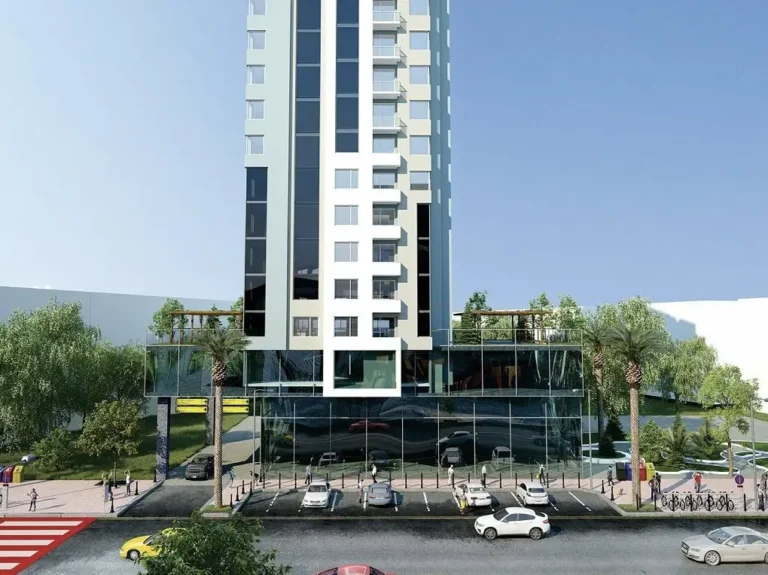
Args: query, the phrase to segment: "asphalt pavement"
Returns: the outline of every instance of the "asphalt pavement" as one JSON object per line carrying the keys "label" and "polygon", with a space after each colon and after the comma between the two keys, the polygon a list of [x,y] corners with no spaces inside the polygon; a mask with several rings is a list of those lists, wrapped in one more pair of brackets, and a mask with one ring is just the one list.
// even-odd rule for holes
{"label": "asphalt pavement", "polygon": [[[374,521],[362,520],[324,521],[286,520],[265,522],[261,547],[278,549],[278,561],[292,565],[294,575],[307,575],[336,565],[341,561],[351,563],[363,562],[402,575],[465,575],[469,573],[507,573],[514,569],[529,573],[610,574],[634,575],[645,574],[685,575],[699,574],[708,569],[683,557],[679,548],[682,538],[706,532],[720,524],[714,521],[668,520],[567,519],[553,520],[551,536],[538,542],[527,539],[499,539],[490,543],[474,533],[471,519],[453,519],[398,521]],[[119,547],[129,538],[155,532],[170,525],[170,521],[132,520],[99,520],[24,571],[24,575],[135,575],[140,571],[132,562],[118,557]],[[765,573],[765,564],[748,565],[721,565],[715,570],[722,574]],[[763,523],[752,521],[738,522],[760,529]]]}
{"label": "asphalt pavement", "polygon": [[127,511],[123,516],[132,518],[151,517],[190,517],[193,511],[201,508],[213,496],[213,485],[185,485],[175,486],[163,484]]}

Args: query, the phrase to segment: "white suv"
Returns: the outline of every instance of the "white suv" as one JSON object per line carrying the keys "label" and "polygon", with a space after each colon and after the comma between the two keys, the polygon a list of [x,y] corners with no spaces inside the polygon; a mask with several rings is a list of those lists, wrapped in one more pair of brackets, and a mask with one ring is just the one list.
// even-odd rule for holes
{"label": "white suv", "polygon": [[549,505],[549,496],[547,491],[544,487],[537,485],[527,485],[524,483],[518,484],[517,494],[524,506],[525,505]]}
{"label": "white suv", "polygon": [[317,480],[311,482],[306,492],[302,502],[302,507],[311,508],[325,508],[328,506],[330,491],[328,484],[323,480]]}
{"label": "white suv", "polygon": [[498,536],[513,535],[527,536],[534,540],[538,540],[550,532],[550,525],[546,514],[520,507],[511,507],[502,509],[491,515],[486,515],[479,518],[475,521],[474,527],[477,533],[489,540],[495,540]]}

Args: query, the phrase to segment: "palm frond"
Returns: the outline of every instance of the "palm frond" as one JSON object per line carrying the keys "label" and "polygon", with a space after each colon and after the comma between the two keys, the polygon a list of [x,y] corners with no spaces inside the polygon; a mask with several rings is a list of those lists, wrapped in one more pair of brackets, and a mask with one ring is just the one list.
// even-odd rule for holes
{"label": "palm frond", "polygon": [[609,335],[609,331],[605,323],[596,315],[590,315],[586,321],[582,332],[583,342],[586,346],[594,350],[601,350],[605,345]]}
{"label": "palm frond", "polygon": [[248,341],[243,335],[242,330],[232,329],[223,329],[220,325],[202,330],[196,338],[194,342],[201,353],[210,357],[214,363],[218,363],[227,364],[246,347]]}
{"label": "palm frond", "polygon": [[609,330],[606,337],[606,344],[619,354],[625,361],[640,366],[653,357],[665,351],[668,346],[667,341],[659,334],[646,328],[630,326],[622,322]]}

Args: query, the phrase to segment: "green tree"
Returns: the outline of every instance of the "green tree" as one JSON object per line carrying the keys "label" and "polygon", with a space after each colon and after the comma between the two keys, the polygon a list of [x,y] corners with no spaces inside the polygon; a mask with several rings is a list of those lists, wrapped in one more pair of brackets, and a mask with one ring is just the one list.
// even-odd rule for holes
{"label": "green tree", "polygon": [[[205,328],[213,329],[220,328],[222,324],[220,318],[217,316],[211,315],[213,316],[207,316],[205,323]],[[214,312],[219,310],[214,302],[210,310]]]}
{"label": "green tree", "polygon": [[172,316],[171,312],[182,311],[186,308],[178,299],[168,298],[158,311],[153,314],[153,323],[148,327],[158,339],[163,339],[169,336],[172,341],[178,341],[179,330],[183,330],[186,326],[187,320],[185,316]]}
{"label": "green tree", "polygon": [[199,512],[195,512],[189,521],[174,523],[174,533],[167,535],[161,534],[158,539],[159,554],[155,557],[148,557],[142,561],[145,575],[287,575],[291,568],[277,563],[275,550],[264,551],[260,549],[261,523],[257,521],[248,521],[237,514],[229,521],[204,520]]}
{"label": "green tree", "polygon": [[598,316],[589,314],[586,319],[582,334],[584,350],[591,360],[591,370],[592,376],[587,383],[595,398],[597,415],[598,438],[602,438],[604,429],[605,413],[604,391],[602,374],[603,370],[605,349],[608,336],[608,331],[605,325]]}
{"label": "green tree", "polygon": [[86,324],[81,317],[81,306],[76,303],[59,303],[53,298],[44,307],[31,311],[15,310],[0,330],[0,425],[5,443],[13,447],[26,448],[36,441],[47,436],[52,430],[67,423],[79,404],[83,385],[89,376],[100,331]]}
{"label": "green tree", "polygon": [[77,445],[72,433],[65,428],[57,428],[51,432],[48,436],[35,443],[32,450],[38,459],[37,464],[42,469],[46,471],[55,471],[64,468],[69,462],[77,451]]}
{"label": "green tree", "polygon": [[684,462],[684,458],[688,455],[690,444],[690,436],[684,425],[679,413],[675,416],[672,428],[668,430],[669,442],[669,448],[668,452],[667,463],[671,466],[682,468]]}
{"label": "green tree", "polygon": [[230,306],[230,311],[239,312],[240,315],[236,316],[228,316],[228,329],[236,329],[243,330],[243,320],[242,316],[244,303],[244,299],[242,295]]}
{"label": "green tree", "polygon": [[629,388],[630,420],[631,452],[632,468],[635,472],[632,476],[632,497],[634,502],[640,495],[640,475],[638,471],[640,462],[639,441],[639,399],[640,391],[643,385],[643,366],[652,361],[666,349],[667,339],[648,328],[641,325],[637,326],[629,325],[622,322],[611,330],[608,337],[608,347],[613,350],[617,357],[625,365],[625,378]]}
{"label": "green tree", "polygon": [[741,371],[737,366],[725,364],[717,366],[707,375],[699,391],[699,400],[705,408],[712,408],[712,413],[720,422],[720,430],[727,445],[727,453],[729,473],[733,474],[733,456],[731,434],[731,429],[735,427],[743,434],[749,432],[749,424],[744,416],[752,408],[757,409],[761,407],[758,397],[758,384],[756,380],[744,380]]}
{"label": "green tree", "polygon": [[461,325],[459,330],[454,333],[454,343],[460,345],[478,345],[481,343],[483,336],[481,329],[490,329],[494,327],[495,323],[494,319],[483,319],[483,317],[472,312],[489,311],[493,311],[487,302],[487,292],[475,292],[471,295],[466,304],[461,319]]}
{"label": "green tree", "polygon": [[717,354],[715,349],[707,344],[704,337],[695,337],[691,339],[673,342],[668,352],[660,358],[659,378],[656,387],[664,397],[673,398],[675,402],[675,411],[678,412],[681,401],[695,399],[702,383],[708,374],[715,366],[717,359]]}
{"label": "green tree", "polygon": [[704,422],[696,433],[691,434],[691,443],[694,454],[697,458],[707,460],[719,460],[721,456],[723,440],[722,432],[712,422],[711,415],[705,417]]}
{"label": "green tree", "polygon": [[77,444],[81,450],[89,455],[98,457],[103,453],[111,453],[115,467],[121,456],[137,454],[140,438],[140,420],[143,410],[142,402],[125,400],[115,401],[105,400],[96,405],[94,410],[85,421]]}
{"label": "green tree", "polygon": [[241,355],[247,341],[240,330],[207,329],[202,331],[196,342],[200,354],[210,357],[212,366],[211,370],[212,382],[215,390],[214,437],[214,504],[217,508],[222,506],[222,484],[221,480],[222,462],[222,421],[223,417],[222,404],[223,397],[222,388],[226,384],[228,365],[233,362],[236,356]]}
{"label": "green tree", "polygon": [[669,436],[665,431],[660,428],[656,422],[651,420],[642,426],[639,435],[639,446],[640,454],[646,461],[658,464],[664,460],[665,455],[668,451],[669,447]]}
{"label": "green tree", "polygon": [[626,435],[624,431],[620,421],[617,416],[613,415],[609,417],[605,430],[605,434],[610,436],[613,441],[626,441]]}
{"label": "green tree", "polygon": [[611,458],[616,457],[617,453],[612,437],[607,433],[603,433],[599,438],[598,449],[598,453],[599,457]]}

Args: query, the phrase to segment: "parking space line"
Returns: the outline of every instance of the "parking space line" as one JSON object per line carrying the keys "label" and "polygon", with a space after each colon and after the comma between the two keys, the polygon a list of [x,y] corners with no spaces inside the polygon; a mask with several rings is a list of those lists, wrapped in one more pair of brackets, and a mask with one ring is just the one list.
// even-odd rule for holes
{"label": "parking space line", "polygon": [[461,507],[457,497],[456,496],[454,492],[453,497],[458,509],[461,509]]}
{"label": "parking space line", "polygon": [[559,510],[556,505],[555,505],[553,500],[552,500],[550,495],[549,503],[556,511],[560,511]]}
{"label": "parking space line", "polygon": [[591,512],[592,510],[577,497],[571,492],[569,491],[567,492],[577,501],[589,511]]}
{"label": "parking space line", "polygon": [[363,506],[363,510],[365,511],[367,510],[368,496],[367,490],[364,495]]}
{"label": "parking space line", "polygon": [[519,506],[524,507],[524,506],[520,501],[514,492],[510,492],[510,493],[518,504]]}
{"label": "parking space line", "polygon": [[275,493],[275,495],[271,501],[266,511],[268,514],[271,508],[274,504],[279,494],[279,491]]}
{"label": "parking space line", "polygon": [[426,492],[423,492],[423,495],[426,506],[427,512],[430,512],[430,509],[427,497]]}
{"label": "parking space line", "polygon": [[338,492],[335,492],[334,494],[331,511],[334,512],[337,501],[338,496]]}

